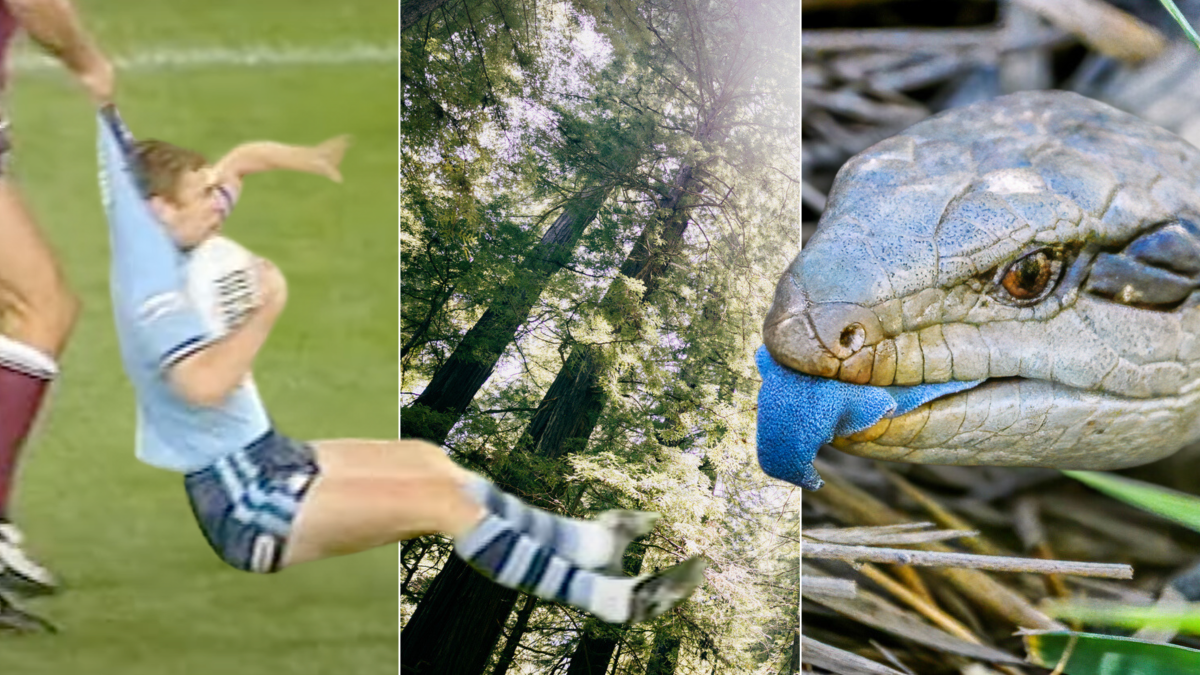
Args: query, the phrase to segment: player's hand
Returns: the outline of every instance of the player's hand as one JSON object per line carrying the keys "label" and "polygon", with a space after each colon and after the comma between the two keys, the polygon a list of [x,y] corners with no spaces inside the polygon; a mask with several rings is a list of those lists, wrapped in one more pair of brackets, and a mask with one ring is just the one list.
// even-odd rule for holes
{"label": "player's hand", "polygon": [[319,173],[338,183],[342,183],[342,177],[339,166],[350,143],[350,136],[342,135],[327,140],[313,148],[316,158]]}
{"label": "player's hand", "polygon": [[111,61],[101,55],[97,55],[91,62],[86,70],[78,74],[79,81],[97,106],[104,106],[112,103],[115,87],[115,70]]}
{"label": "player's hand", "polygon": [[276,316],[281,313],[287,301],[287,281],[277,266],[265,258],[258,258],[259,300],[259,310]]}

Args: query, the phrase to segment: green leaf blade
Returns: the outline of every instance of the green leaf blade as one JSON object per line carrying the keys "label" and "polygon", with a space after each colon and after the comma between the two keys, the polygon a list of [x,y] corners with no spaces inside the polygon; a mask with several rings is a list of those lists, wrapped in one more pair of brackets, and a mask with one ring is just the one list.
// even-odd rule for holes
{"label": "green leaf blade", "polygon": [[1171,16],[1180,26],[1189,40],[1195,46],[1200,50],[1200,37],[1192,27],[1175,4],[1173,0],[1160,0],[1161,3]]}
{"label": "green leaf blade", "polygon": [[1102,472],[1076,471],[1064,471],[1063,473],[1101,492],[1132,505],[1178,523],[1193,530],[1200,532],[1200,497],[1198,497],[1152,484]]}
{"label": "green leaf blade", "polygon": [[1134,638],[1065,631],[1028,632],[1024,636],[1030,662],[1043,667],[1054,669],[1070,648],[1069,658],[1062,671],[1067,675],[1179,675],[1185,673],[1200,673],[1200,651],[1171,644],[1148,642]]}

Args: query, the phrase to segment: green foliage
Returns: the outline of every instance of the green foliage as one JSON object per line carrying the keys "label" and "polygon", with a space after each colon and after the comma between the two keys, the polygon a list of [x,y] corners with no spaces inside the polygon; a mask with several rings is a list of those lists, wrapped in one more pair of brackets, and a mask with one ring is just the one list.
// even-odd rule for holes
{"label": "green foliage", "polygon": [[1158,643],[1123,637],[1061,631],[1027,633],[1025,639],[1031,662],[1052,669],[1058,666],[1065,653],[1068,657],[1060,672],[1070,675],[1171,675],[1200,672],[1200,651],[1171,644]]}
{"label": "green foliage", "polygon": [[468,225],[465,217],[454,217],[453,198],[423,188],[420,183],[409,183],[401,196],[401,280],[405,307],[401,317],[402,359],[407,367],[423,350],[427,359],[438,365],[450,353],[451,342],[459,336],[462,322],[475,320],[496,294],[512,291],[508,285],[525,252],[532,246],[536,233],[518,224],[508,196],[498,196],[489,202],[474,205],[478,226]]}
{"label": "green foliage", "polygon": [[[1200,672],[1200,652],[1173,645],[1139,640],[1132,638],[1061,632],[1031,634],[1025,638],[1032,661],[1053,668],[1068,649],[1070,657],[1062,672],[1075,675],[1105,675],[1111,674],[1155,675],[1162,673]],[[1058,603],[1046,607],[1046,611],[1056,617],[1084,622],[1093,625],[1121,627],[1135,629],[1147,628],[1200,633],[1200,608],[1193,605],[1182,607],[1154,607],[1132,606],[1120,603],[1090,601]],[[1200,498],[1152,484],[1102,472],[1063,471],[1069,476],[1110,496],[1200,532]]]}
{"label": "green foliage", "polygon": [[1105,602],[1090,600],[1085,602],[1065,602],[1055,603],[1047,606],[1047,612],[1060,618],[1082,621],[1091,624],[1105,626],[1114,626],[1137,629],[1143,628],[1168,629],[1200,635],[1200,603],[1191,603],[1178,607],[1133,606],[1116,602]]}
{"label": "green foliage", "polygon": [[1093,488],[1136,507],[1146,510],[1200,532],[1200,497],[1195,496],[1148,483],[1108,473],[1081,471],[1064,471],[1063,473]]}

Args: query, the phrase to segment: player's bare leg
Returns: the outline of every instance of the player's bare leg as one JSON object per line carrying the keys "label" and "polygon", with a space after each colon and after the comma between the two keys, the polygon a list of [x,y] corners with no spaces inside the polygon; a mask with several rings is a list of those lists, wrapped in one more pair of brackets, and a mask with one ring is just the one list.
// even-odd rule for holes
{"label": "player's bare leg", "polygon": [[572,551],[544,544],[480,502],[470,484],[478,477],[455,464],[438,447],[419,441],[382,442],[343,440],[314,443],[320,472],[297,513],[282,562],[283,566],[365,550],[422,534],[445,533],[454,540],[456,553],[497,583],[581,607],[610,622],[641,621],[660,614],[687,597],[702,580],[703,561],[695,558],[655,575],[637,579],[601,574],[572,560]]}
{"label": "player's bare leg", "polygon": [[427,444],[397,440],[395,454],[406,456],[389,463],[380,453],[389,445],[370,441],[339,440],[314,443],[320,474],[310,489],[297,513],[283,560],[285,566],[322,558],[353,553],[425,534],[445,533],[453,537],[462,534],[485,516],[485,508],[467,498],[461,487],[465,472],[433,447],[434,452],[425,451]]}
{"label": "player's bare leg", "polygon": [[25,553],[21,534],[9,519],[9,509],[19,456],[40,409],[49,385],[57,374],[57,359],[65,345],[78,314],[78,303],[68,288],[54,256],[17,189],[8,178],[0,178],[0,586],[28,594],[54,590],[55,582],[51,574]]}
{"label": "player's bare leg", "polygon": [[425,476],[451,480],[455,488],[454,497],[465,491],[479,504],[517,525],[517,529],[561,553],[571,561],[587,569],[602,569],[619,576],[624,552],[629,543],[651,531],[659,518],[658,514],[637,511],[615,510],[602,513],[594,520],[574,520],[540,510],[497,488],[480,475],[463,468],[449,458],[441,448],[425,441],[415,440],[384,441],[356,440],[336,442],[353,444],[352,452],[331,454],[327,461],[337,463],[334,468],[339,475],[367,477],[396,476],[419,478]]}

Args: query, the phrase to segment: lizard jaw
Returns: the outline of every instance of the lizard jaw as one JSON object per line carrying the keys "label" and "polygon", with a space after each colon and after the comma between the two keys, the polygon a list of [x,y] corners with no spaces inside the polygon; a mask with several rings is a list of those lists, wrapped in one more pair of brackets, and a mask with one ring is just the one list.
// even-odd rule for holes
{"label": "lizard jaw", "polygon": [[1079,389],[1060,383],[1016,377],[990,379],[974,389],[942,397],[897,418],[885,419],[870,428],[832,443],[837,449],[868,458],[917,463],[957,465],[1032,466],[1066,469],[1109,470],[1140,465],[1165,457],[1200,436],[1200,391],[1157,398],[1132,398]]}

